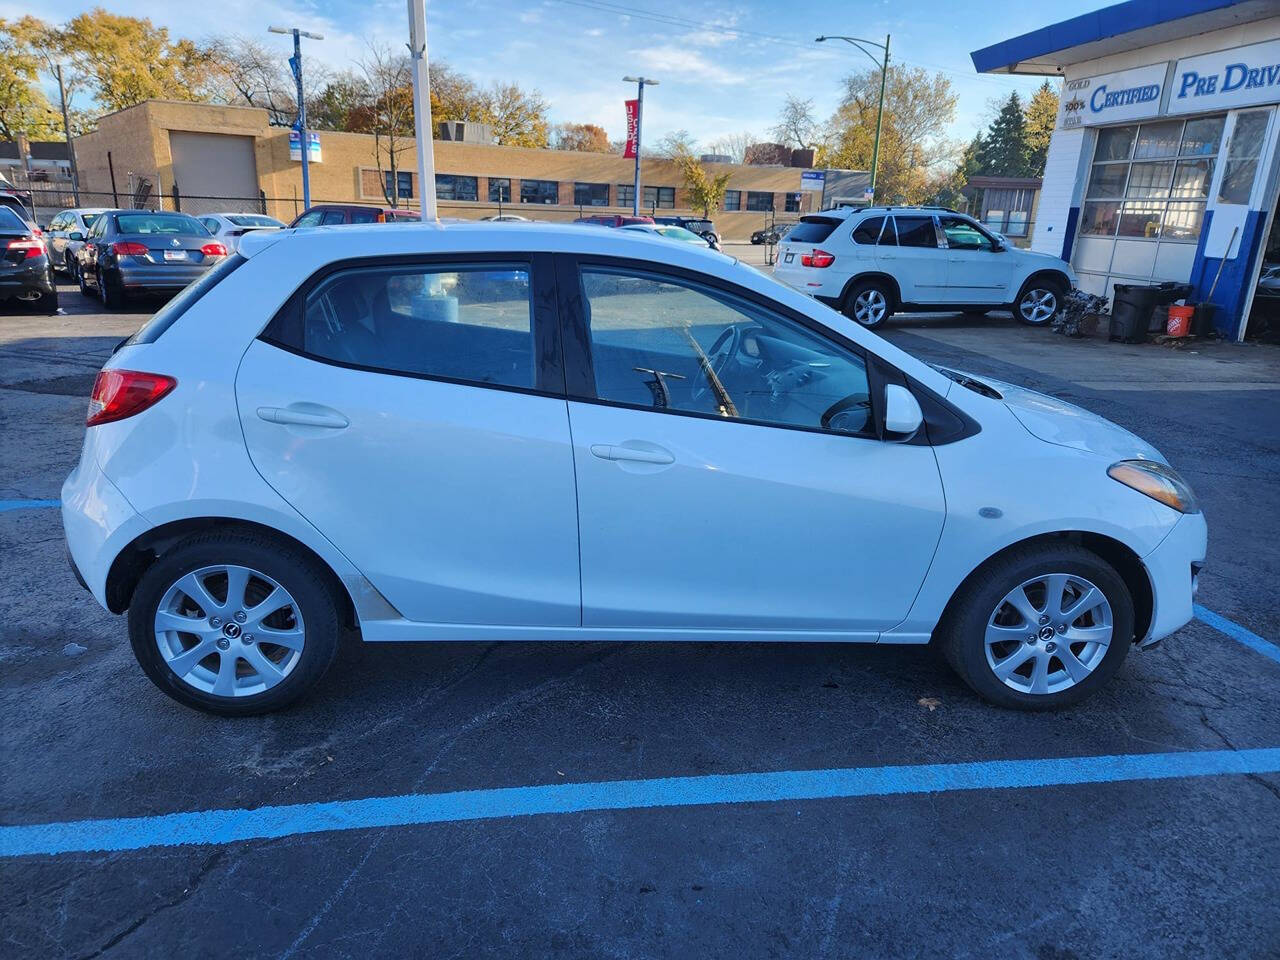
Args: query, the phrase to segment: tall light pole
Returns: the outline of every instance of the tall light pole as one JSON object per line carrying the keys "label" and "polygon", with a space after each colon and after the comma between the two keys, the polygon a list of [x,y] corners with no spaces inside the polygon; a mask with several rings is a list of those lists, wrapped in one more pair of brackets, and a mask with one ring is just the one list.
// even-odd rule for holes
{"label": "tall light pole", "polygon": [[69,123],[69,115],[61,64],[56,64],[55,71],[58,85],[65,139],[67,147],[72,179],[72,188],[75,205],[80,206],[80,192],[77,166],[72,135]]}
{"label": "tall light pole", "polygon": [[659,81],[642,77],[627,76],[621,79],[625,82],[637,83],[638,89],[636,116],[635,158],[635,166],[633,200],[633,216],[639,216],[640,211],[641,189],[641,129],[643,106],[643,93],[645,85],[658,85]]}
{"label": "tall light pole", "polygon": [[408,0],[410,35],[409,47],[412,64],[412,84],[420,196],[420,216],[422,221],[436,221],[437,213],[433,148],[426,24],[425,0]]}
{"label": "tall light pole", "polygon": [[294,54],[289,63],[295,78],[296,86],[298,111],[294,126],[299,135],[303,193],[303,207],[304,211],[310,208],[309,160],[309,145],[306,119],[306,108],[303,87],[303,70],[300,38],[305,37],[315,40],[322,40],[324,36],[294,28],[270,26],[269,32],[288,35],[293,34]]}
{"label": "tall light pole", "polygon": [[[881,75],[877,121],[871,168],[871,180],[872,200],[874,204],[877,178],[878,157],[882,128],[886,80],[889,55],[890,35],[887,34],[883,44],[870,40],[846,36],[819,36],[815,42],[823,42],[827,40],[842,40],[856,47],[869,57],[874,64],[880,68]],[[865,44],[881,49],[883,53],[883,59],[878,59],[861,44]]]}

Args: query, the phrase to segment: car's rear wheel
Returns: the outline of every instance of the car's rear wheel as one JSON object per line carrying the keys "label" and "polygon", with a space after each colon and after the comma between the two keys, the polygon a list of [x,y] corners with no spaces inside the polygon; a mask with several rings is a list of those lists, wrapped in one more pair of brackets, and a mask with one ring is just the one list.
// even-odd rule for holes
{"label": "car's rear wheel", "polygon": [[115,310],[121,308],[125,302],[125,296],[122,290],[108,281],[103,271],[99,269],[96,275],[96,284],[99,296],[105,310]]}
{"label": "car's rear wheel", "polygon": [[846,296],[843,313],[865,328],[875,328],[881,325],[893,311],[893,294],[885,282],[876,280],[864,280],[855,284]]}
{"label": "car's rear wheel", "polygon": [[1118,671],[1133,640],[1134,610],[1131,595],[1122,577],[1104,560],[1082,547],[1064,543],[1029,546],[1012,551],[985,566],[967,579],[937,632],[942,651],[961,678],[982,697],[1000,706],[1031,710],[1053,709],[1073,704],[1092,694]]}
{"label": "car's rear wheel", "polygon": [[1061,311],[1066,288],[1060,281],[1052,279],[1032,280],[1025,286],[1015,306],[1014,312],[1020,322],[1033,326],[1045,326]]}
{"label": "car's rear wheel", "polygon": [[83,270],[77,269],[76,274],[76,278],[79,290],[82,295],[86,297],[93,297],[95,293],[91,290],[86,281],[86,275]]}
{"label": "car's rear wheel", "polygon": [[189,538],[160,557],[141,577],[128,611],[132,650],[149,678],[166,694],[186,706],[221,715],[248,715],[280,709],[306,692],[328,669],[337,650],[341,619],[333,585],[314,560],[295,549],[254,534],[214,533]]}

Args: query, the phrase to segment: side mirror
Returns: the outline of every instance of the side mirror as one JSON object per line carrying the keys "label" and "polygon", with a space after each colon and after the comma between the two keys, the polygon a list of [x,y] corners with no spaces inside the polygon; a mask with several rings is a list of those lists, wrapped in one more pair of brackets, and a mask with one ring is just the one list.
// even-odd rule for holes
{"label": "side mirror", "polygon": [[76,231],[69,234],[69,239],[73,241],[80,242],[85,239],[85,235],[82,232]]}
{"label": "side mirror", "polygon": [[901,442],[908,441],[914,437],[923,424],[924,418],[922,410],[914,395],[906,388],[898,384],[887,384],[885,390],[885,414],[884,423],[886,439]]}

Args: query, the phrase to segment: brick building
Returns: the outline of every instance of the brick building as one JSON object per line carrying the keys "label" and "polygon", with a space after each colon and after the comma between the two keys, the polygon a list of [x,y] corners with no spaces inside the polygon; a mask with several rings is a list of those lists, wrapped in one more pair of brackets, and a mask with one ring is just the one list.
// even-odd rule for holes
{"label": "brick building", "polygon": [[[301,210],[301,162],[290,157],[289,129],[269,126],[265,109],[167,101],[150,101],[101,117],[96,130],[75,140],[84,203],[129,204],[135,196],[171,207],[176,184],[181,209],[197,213],[265,205],[266,212],[288,222]],[[582,213],[630,212],[633,188],[633,161],[617,155],[535,149],[435,140],[434,149],[440,215],[475,219],[502,210],[544,220],[572,220]],[[413,139],[397,141],[397,175],[392,183],[383,139],[380,166],[372,135],[319,131],[321,161],[310,164],[311,201],[386,204],[392,190],[398,206],[416,207],[420,196]],[[815,194],[801,191],[801,167],[708,164],[713,173],[730,173],[725,203],[713,216],[725,239],[742,239],[772,219],[792,220],[817,205]],[[644,159],[642,208],[645,212],[694,214],[681,175],[672,161]]]}

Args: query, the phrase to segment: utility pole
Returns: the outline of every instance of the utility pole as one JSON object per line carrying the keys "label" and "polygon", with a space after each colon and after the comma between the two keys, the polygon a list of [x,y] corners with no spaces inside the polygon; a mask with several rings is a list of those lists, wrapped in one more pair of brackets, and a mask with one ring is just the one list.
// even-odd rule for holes
{"label": "utility pole", "polygon": [[315,40],[323,40],[324,36],[294,28],[271,26],[269,32],[288,35],[292,33],[294,49],[294,54],[289,63],[295,79],[298,110],[297,117],[293,126],[299,135],[304,211],[310,208],[309,159],[309,142],[306,119],[306,107],[303,86],[303,68],[300,38],[305,37]]}
{"label": "utility pole", "polygon": [[69,115],[61,65],[59,64],[54,67],[58,84],[61,106],[61,112],[64,125],[64,131],[71,171],[74,202],[77,207],[81,206],[77,164],[69,121]]}
{"label": "utility pole", "polygon": [[425,0],[408,0],[410,35],[409,49],[412,62],[412,83],[419,184],[421,221],[428,222],[438,220],[433,146],[426,22]]}
{"label": "utility pole", "polygon": [[641,126],[642,122],[644,87],[648,85],[658,85],[659,81],[642,77],[626,76],[622,81],[636,83],[638,87],[636,114],[635,161],[633,200],[633,216],[639,216],[642,189],[641,180]]}
{"label": "utility pole", "polygon": [[[874,204],[878,167],[878,157],[881,138],[890,43],[890,35],[887,35],[884,43],[848,36],[819,36],[815,42],[823,42],[827,40],[842,40],[856,47],[869,57],[880,70],[881,74],[877,120],[871,168],[871,182],[872,200]],[[881,60],[860,44],[866,44],[881,49],[884,54]]]}

